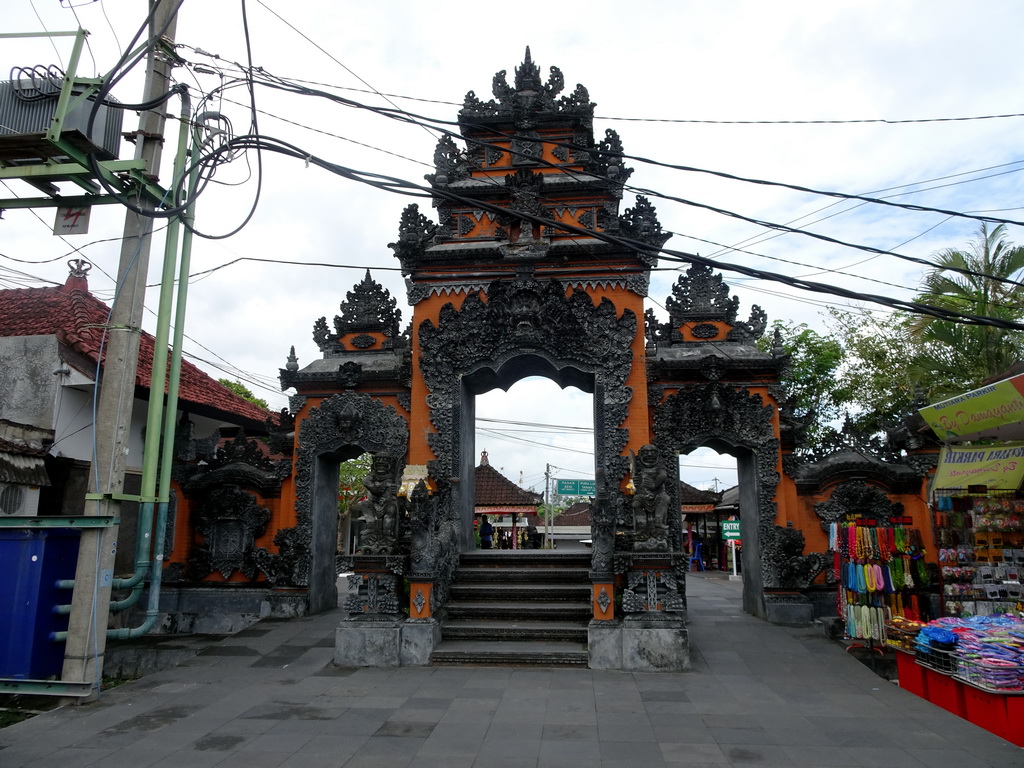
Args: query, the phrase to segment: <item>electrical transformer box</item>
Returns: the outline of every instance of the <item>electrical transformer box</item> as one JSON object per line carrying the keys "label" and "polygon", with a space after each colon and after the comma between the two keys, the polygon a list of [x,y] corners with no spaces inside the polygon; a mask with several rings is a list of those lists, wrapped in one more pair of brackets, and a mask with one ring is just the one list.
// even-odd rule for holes
{"label": "electrical transformer box", "polygon": [[[48,83],[41,88],[39,81],[27,80],[0,81],[0,161],[15,165],[33,164],[49,161],[61,162],[64,158],[58,149],[44,139],[50,127],[58,102],[59,89]],[[98,109],[91,134],[87,134],[88,119],[95,103],[93,99],[87,99],[68,111],[63,123],[62,138],[81,151],[96,153],[100,160],[117,159],[119,152],[123,113],[114,100],[108,96]],[[79,87],[76,96],[83,91]]]}

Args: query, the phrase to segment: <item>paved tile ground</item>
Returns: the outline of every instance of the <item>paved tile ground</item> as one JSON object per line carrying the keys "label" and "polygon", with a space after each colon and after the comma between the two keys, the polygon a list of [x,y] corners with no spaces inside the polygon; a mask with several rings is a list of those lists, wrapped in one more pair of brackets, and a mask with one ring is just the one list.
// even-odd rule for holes
{"label": "paved tile ground", "polygon": [[884,681],[813,630],[771,626],[741,613],[739,585],[712,574],[692,574],[688,584],[693,671],[679,674],[638,674],[584,670],[493,667],[374,669],[337,669],[332,664],[334,631],[340,611],[294,621],[264,621],[213,646],[192,661],[109,691],[96,703],[61,708],[0,731],[1,768],[79,768],[207,768],[365,768],[568,768],[672,766],[917,766],[967,768],[1024,766],[1024,751]]}

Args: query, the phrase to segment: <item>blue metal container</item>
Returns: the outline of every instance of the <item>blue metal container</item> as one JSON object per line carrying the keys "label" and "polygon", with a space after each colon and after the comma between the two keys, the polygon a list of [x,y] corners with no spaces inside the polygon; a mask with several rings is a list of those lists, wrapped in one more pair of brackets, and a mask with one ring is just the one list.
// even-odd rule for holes
{"label": "blue metal container", "polygon": [[68,630],[68,616],[54,613],[54,606],[71,602],[71,590],[56,588],[57,580],[75,578],[80,532],[74,529],[55,528],[51,529],[0,529],[0,678],[29,679],[48,679],[60,677],[66,643],[51,641],[51,632]]}

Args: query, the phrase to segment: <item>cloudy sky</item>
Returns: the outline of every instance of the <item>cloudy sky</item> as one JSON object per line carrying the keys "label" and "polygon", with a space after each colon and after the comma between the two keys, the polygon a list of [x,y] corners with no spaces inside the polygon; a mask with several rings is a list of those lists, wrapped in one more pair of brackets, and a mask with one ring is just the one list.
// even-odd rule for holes
{"label": "cloudy sky", "polygon": [[[628,154],[660,162],[825,190],[887,197],[896,202],[1020,219],[1024,152],[1018,147],[1022,117],[952,120],[1024,113],[1019,33],[1024,26],[1024,5],[1014,0],[873,2],[644,0],[567,5],[526,1],[507,6],[437,0],[384,2],[249,0],[247,8],[253,63],[268,73],[375,106],[394,106],[436,119],[453,120],[467,90],[489,99],[492,74],[518,66],[528,44],[544,75],[552,64],[563,70],[568,91],[582,82],[596,105],[595,133],[617,129]],[[214,376],[240,379],[276,409],[287,404],[275,378],[292,344],[304,365],[320,354],[311,338],[314,321],[338,313],[338,305],[367,269],[405,305],[405,287],[387,243],[394,241],[406,198],[352,182],[292,159],[265,155],[259,206],[243,230],[227,239],[196,239],[185,351]],[[921,266],[796,234],[783,234],[700,205],[919,258],[973,239],[978,221],[852,202],[633,161],[631,186],[690,201],[692,205],[652,197],[672,248],[717,258],[740,300],[743,318],[758,303],[770,316],[825,328],[821,313],[846,301],[730,274],[731,263],[899,298],[910,299],[921,278]],[[541,490],[546,464],[556,477],[592,477],[590,397],[546,383],[521,382],[509,391],[480,396],[478,445],[507,476]],[[437,136],[420,126],[397,123],[364,110],[262,88],[255,92],[260,132],[341,165],[419,182],[430,169]],[[62,238],[51,235],[53,211],[6,210],[0,223],[0,285],[10,287],[64,282],[67,259],[82,255],[94,264],[89,285],[100,298],[112,298],[124,210],[108,205],[93,211],[90,233]],[[81,65],[86,75],[108,72],[145,17],[144,0],[12,0],[5,5],[4,31],[87,29],[92,33]],[[175,37],[185,64],[174,71],[197,94],[210,92],[235,75],[246,54],[240,2],[184,0]],[[197,228],[209,235],[225,235],[245,220],[256,194],[255,160],[251,155],[222,168],[197,205]],[[0,63],[4,68],[68,62],[68,40],[3,40]],[[684,460],[685,478],[701,488],[735,483],[733,460],[702,453]],[[246,91],[236,86],[206,106],[230,117],[238,134],[250,125]],[[653,275],[650,304],[658,314],[678,273],[668,264]],[[141,99],[141,67],[120,82],[112,94],[125,103]],[[19,182],[8,182],[2,197],[33,194]],[[161,250],[156,247],[150,272],[155,283]],[[1010,240],[1024,242],[1019,226],[1009,227]],[[135,129],[136,116],[128,112],[124,129]]]}

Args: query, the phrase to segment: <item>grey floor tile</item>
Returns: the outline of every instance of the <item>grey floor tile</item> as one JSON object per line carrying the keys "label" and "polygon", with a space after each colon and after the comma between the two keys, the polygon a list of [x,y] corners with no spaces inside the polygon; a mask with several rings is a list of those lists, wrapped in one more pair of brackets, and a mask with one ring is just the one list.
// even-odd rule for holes
{"label": "grey floor tile", "polygon": [[602,765],[644,766],[651,765],[662,765],[666,762],[660,746],[654,740],[646,742],[611,742],[601,741],[599,745]]}
{"label": "grey floor tile", "polygon": [[412,761],[408,764],[408,768],[472,768],[475,760],[475,756],[431,756],[419,754],[413,757]]}
{"label": "grey floor tile", "polygon": [[919,768],[926,765],[903,750],[895,747],[880,747],[866,746],[872,742],[866,740],[855,746],[845,746],[841,748],[850,755],[851,759],[857,760],[856,764],[868,768],[891,768],[891,766],[900,766],[900,768]]}
{"label": "grey floor tile", "polygon": [[542,741],[596,741],[598,737],[598,730],[596,724],[562,724],[548,723],[543,728]]}
{"label": "grey floor tile", "polygon": [[717,764],[728,765],[724,752],[717,744],[711,743],[675,742],[666,743],[662,742],[660,747],[665,763],[676,764],[682,763],[687,764]]}
{"label": "grey floor tile", "polygon": [[797,766],[811,766],[818,768],[825,766],[838,768],[842,766],[856,766],[860,765],[855,755],[841,747],[816,745],[787,745],[782,747],[783,752],[787,755],[792,765]]}
{"label": "grey floor tile", "polygon": [[473,768],[536,768],[538,762],[536,758],[529,758],[513,756],[506,756],[488,753],[478,756],[473,763]]}

